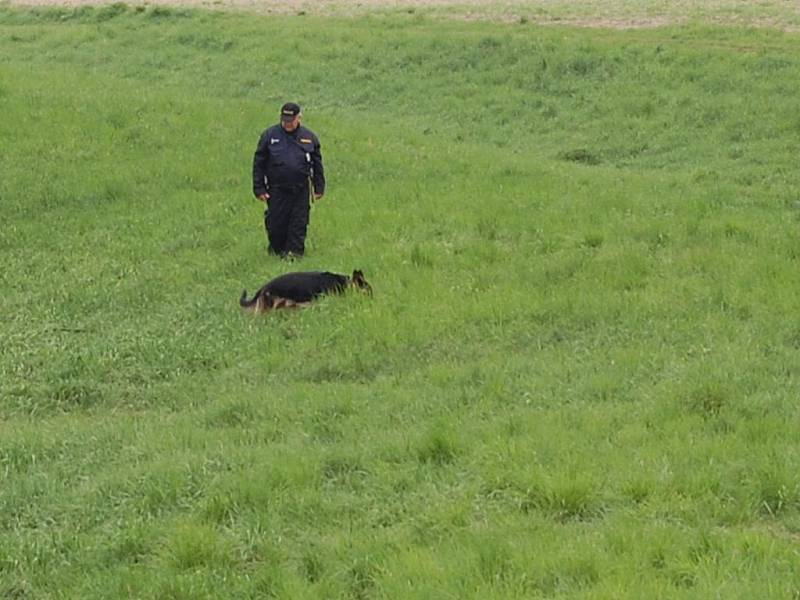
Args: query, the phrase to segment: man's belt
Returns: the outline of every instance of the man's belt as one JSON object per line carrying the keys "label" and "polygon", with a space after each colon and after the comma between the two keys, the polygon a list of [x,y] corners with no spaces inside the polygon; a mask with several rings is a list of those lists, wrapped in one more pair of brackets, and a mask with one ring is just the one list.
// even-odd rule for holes
{"label": "man's belt", "polygon": [[308,181],[297,183],[285,183],[269,184],[268,187],[269,189],[280,190],[301,190],[307,188],[309,184]]}

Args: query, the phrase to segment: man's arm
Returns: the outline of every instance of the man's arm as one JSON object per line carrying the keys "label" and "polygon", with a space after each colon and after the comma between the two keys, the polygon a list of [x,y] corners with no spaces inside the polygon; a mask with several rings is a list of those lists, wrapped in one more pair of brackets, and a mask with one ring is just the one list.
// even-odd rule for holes
{"label": "man's arm", "polygon": [[260,138],[254,155],[252,172],[253,178],[253,192],[256,197],[262,200],[268,199],[266,179],[266,167],[269,155],[269,136],[265,131]]}
{"label": "man's arm", "polygon": [[314,135],[314,146],[311,155],[312,179],[314,190],[315,199],[321,198],[325,192],[325,182],[324,171],[321,152],[321,147],[318,138]]}

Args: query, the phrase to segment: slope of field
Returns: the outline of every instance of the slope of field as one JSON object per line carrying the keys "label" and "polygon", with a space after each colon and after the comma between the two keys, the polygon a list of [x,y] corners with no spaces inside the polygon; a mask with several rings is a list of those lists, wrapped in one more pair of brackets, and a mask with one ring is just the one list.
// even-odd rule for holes
{"label": "slope of field", "polygon": [[[797,36],[787,32],[688,25],[619,31],[441,19],[399,11],[349,18],[204,12],[165,6],[25,9],[0,6],[0,460],[0,598],[791,598],[800,594],[797,564],[800,506],[797,388],[800,381],[799,261],[800,189],[796,151],[800,126]],[[288,98],[304,104],[306,124],[322,138],[330,190],[313,210],[307,259],[290,265],[266,256],[260,204],[250,194],[250,164],[258,135]],[[255,318],[239,313],[238,297],[279,273],[294,269],[364,270],[376,294],[327,298],[307,310]]]}

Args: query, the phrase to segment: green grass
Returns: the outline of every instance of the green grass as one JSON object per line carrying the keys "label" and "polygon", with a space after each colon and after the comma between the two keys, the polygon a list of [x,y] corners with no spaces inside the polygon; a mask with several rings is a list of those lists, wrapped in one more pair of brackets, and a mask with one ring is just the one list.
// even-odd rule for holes
{"label": "green grass", "polygon": [[[624,32],[433,20],[413,13],[344,19],[304,16],[279,18],[119,6],[36,11],[0,7],[0,484],[0,596],[14,598],[650,598],[791,598],[800,595],[797,550],[800,528],[800,451],[798,446],[800,195],[796,150],[800,127],[797,35],[773,31],[692,26]],[[254,318],[238,311],[239,294],[292,267],[266,255],[260,207],[250,192],[250,165],[258,136],[287,98],[299,101],[323,144],[330,190],[313,211],[305,269],[364,270],[376,294],[328,298],[303,311]]]}

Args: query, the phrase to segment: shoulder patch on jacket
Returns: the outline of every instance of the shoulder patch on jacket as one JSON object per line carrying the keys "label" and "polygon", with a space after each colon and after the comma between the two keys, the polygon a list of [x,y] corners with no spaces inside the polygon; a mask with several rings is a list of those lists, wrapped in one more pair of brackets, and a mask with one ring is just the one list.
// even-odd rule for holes
{"label": "shoulder patch on jacket", "polygon": [[309,138],[300,138],[300,142],[303,143],[312,143],[313,140]]}

